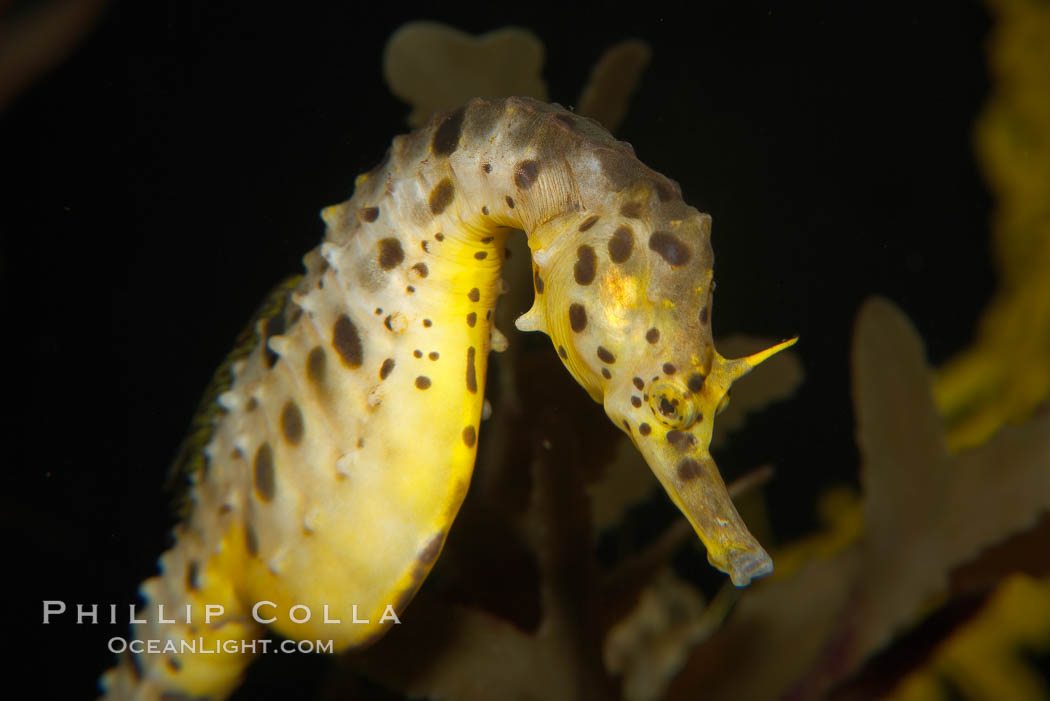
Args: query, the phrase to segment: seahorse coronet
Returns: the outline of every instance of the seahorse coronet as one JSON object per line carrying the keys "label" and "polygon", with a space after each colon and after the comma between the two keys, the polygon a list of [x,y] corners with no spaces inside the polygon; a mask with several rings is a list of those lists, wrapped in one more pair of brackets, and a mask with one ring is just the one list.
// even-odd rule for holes
{"label": "seahorse coronet", "polygon": [[[306,274],[280,289],[254,327],[255,345],[230,364],[229,386],[216,393],[224,413],[214,418],[204,449],[205,465],[192,486],[192,508],[162,564],[161,575],[142,586],[147,608],[221,605],[224,616],[208,624],[137,624],[135,637],[220,643],[264,635],[264,625],[290,638],[332,639],[337,651],[369,644],[397,622],[435,562],[469,486],[485,404],[487,353],[507,346],[490,317],[505,284],[499,277],[507,238],[514,229],[526,231],[534,265],[535,303],[515,326],[547,333],[568,371],[632,440],[704,543],[712,563],[741,585],[772,570],[772,562],[739,517],[708,450],[714,416],[732,381],[793,340],[748,358],[726,361],[714,349],[709,322],[713,296],[710,217],[683,203],[679,185],[641,164],[630,145],[616,140],[596,123],[559,107],[526,98],[474,99],[456,110],[437,114],[420,130],[395,138],[383,163],[357,179],[349,201],[324,208],[325,241],[303,257]],[[138,670],[124,661],[103,679],[111,698],[158,698],[171,693],[218,700],[231,693],[251,656],[238,654],[140,656]],[[661,421],[651,399],[670,386],[688,409],[671,421]],[[314,612],[310,621],[293,621],[289,614],[296,606]],[[254,612],[261,601],[280,614],[261,620]]]}

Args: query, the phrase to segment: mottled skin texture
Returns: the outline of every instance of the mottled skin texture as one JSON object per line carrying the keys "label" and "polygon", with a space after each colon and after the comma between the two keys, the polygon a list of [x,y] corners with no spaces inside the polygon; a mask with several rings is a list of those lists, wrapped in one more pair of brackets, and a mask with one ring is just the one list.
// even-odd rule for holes
{"label": "mottled skin texture", "polygon": [[[233,366],[233,386],[218,399],[225,409],[205,450],[208,467],[196,477],[192,511],[177,531],[176,545],[161,558],[162,574],[142,586],[151,609],[161,602],[169,612],[194,604],[194,624],[145,624],[134,632],[140,638],[252,639],[265,632],[250,616],[253,602],[275,602],[273,629],[290,638],[334,640],[339,650],[367,643],[387,630],[379,621],[389,604],[397,614],[404,610],[435,561],[469,485],[480,425],[491,324],[507,235],[524,229],[534,258],[535,305],[517,322],[520,329],[546,331],[571,374],[632,439],[706,545],[711,562],[741,585],[771,570],[771,561],[737,515],[708,451],[714,414],[731,382],[779,347],[745,360],[727,361],[715,352],[710,331],[712,276],[709,217],[683,203],[677,184],[641,165],[631,149],[591,121],[529,98],[473,101],[457,111],[438,115],[420,131],[396,138],[385,161],[358,179],[352,199],[321,212],[328,229],[323,244],[305,256],[306,273],[287,299],[277,320],[259,322],[260,345]],[[127,660],[104,680],[113,698],[155,699],[166,693],[221,699],[236,686],[250,655],[141,655],[141,671]],[[204,604],[223,604],[227,615],[207,626],[203,621]],[[292,623],[287,612],[295,603],[311,607],[310,623]],[[322,624],[324,605],[343,625]],[[353,603],[367,624],[351,624]]]}

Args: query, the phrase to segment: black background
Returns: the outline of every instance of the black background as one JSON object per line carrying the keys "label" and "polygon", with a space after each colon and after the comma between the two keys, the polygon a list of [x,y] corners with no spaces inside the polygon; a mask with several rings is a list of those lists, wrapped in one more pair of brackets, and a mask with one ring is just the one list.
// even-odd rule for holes
{"label": "black background", "polygon": [[[26,624],[20,646],[54,670],[40,678],[40,698],[87,698],[110,659],[104,642],[126,626],[40,625],[40,601],[133,602],[137,584],[152,573],[173,522],[161,484],[202,390],[258,302],[321,239],[320,207],[349,198],[354,176],[377,163],[408,112],[381,80],[381,52],[387,36],[406,20],[437,19],[475,33],[513,23],[532,29],[548,46],[545,73],[553,100],[571,106],[603,48],[630,36],[650,41],[655,54],[618,136],[632,143],[643,162],[681,182],[686,202],[712,214],[718,293],[713,319],[716,336],[741,331],[778,338],[797,334],[808,380],[794,400],[760,416],[735,438],[730,464],[777,464],[768,493],[778,534],[787,539],[812,527],[814,498],[822,485],[857,479],[847,360],[857,305],[872,293],[890,297],[915,321],[936,364],[970,341],[977,315],[994,287],[988,240],[990,201],[973,156],[972,126],[989,88],[984,48],[991,21],[982,7],[965,3],[715,4],[687,17],[656,2],[624,7],[493,3],[480,8],[357,2],[305,5],[173,1],[115,4],[71,57],[20,97],[0,120],[0,161],[8,178],[1,217],[7,348],[16,352],[8,368],[5,516],[17,583],[28,589],[9,605]],[[314,682],[302,678],[269,689],[273,697]]]}

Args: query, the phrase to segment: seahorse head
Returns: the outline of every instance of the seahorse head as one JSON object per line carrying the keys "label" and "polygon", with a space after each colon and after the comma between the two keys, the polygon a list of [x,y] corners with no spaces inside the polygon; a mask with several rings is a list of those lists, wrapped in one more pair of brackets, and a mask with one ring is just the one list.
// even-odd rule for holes
{"label": "seahorse head", "polygon": [[709,559],[740,585],[772,570],[772,562],[738,517],[709,452],[715,414],[726,404],[731,384],[768,357],[795,342],[787,341],[754,355],[729,361],[715,350],[710,325],[714,289],[709,217],[678,201],[660,206],[653,202],[618,207],[619,216],[574,215],[553,225],[560,229],[560,236],[534,237],[552,243],[535,251],[536,304],[518,325],[547,331],[567,368],[621,429],[628,433],[674,501],[688,517],[708,549]]}

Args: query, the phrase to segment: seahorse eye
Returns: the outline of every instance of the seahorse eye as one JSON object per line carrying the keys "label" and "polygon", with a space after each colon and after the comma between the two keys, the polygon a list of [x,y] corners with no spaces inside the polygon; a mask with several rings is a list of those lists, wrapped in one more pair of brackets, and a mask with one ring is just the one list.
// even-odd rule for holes
{"label": "seahorse eye", "polygon": [[650,406],[656,417],[664,424],[672,428],[679,429],[687,428],[695,421],[698,413],[696,405],[688,392],[676,382],[664,380],[656,383],[650,392]]}

